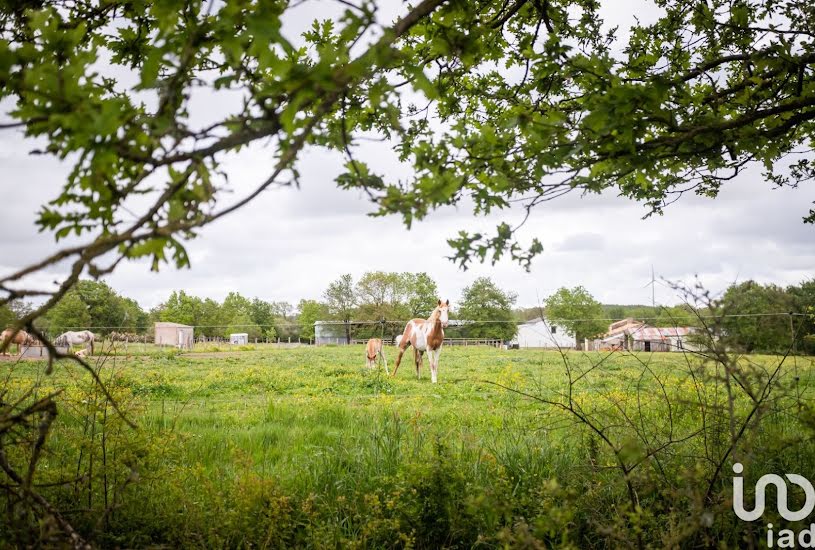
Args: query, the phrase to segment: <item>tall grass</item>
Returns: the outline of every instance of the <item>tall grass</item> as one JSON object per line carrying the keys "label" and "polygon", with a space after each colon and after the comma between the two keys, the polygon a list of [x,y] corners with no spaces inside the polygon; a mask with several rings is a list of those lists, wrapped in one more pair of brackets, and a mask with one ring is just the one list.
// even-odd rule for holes
{"label": "tall grass", "polygon": [[[199,357],[174,354],[121,358],[100,365],[99,372],[140,429],[133,431],[120,421],[88,379],[64,364],[53,377],[40,378],[42,364],[17,364],[5,385],[12,394],[39,378],[41,392],[63,387],[65,397],[36,481],[87,538],[102,546],[257,547],[400,547],[547,546],[604,547],[634,544],[699,546],[721,540],[736,546],[756,535],[727,511],[727,483],[716,485],[716,498],[703,501],[700,493],[712,465],[706,462],[705,447],[724,443],[726,427],[708,428],[706,437],[691,437],[645,459],[644,464],[622,477],[601,435],[568,413],[524,395],[559,401],[567,389],[564,358],[556,352],[494,350],[490,348],[449,348],[442,354],[439,385],[431,385],[426,370],[420,381],[406,364],[395,380],[365,369],[362,346],[255,350],[236,355]],[[595,369],[599,356],[568,353],[571,372],[588,372],[573,389],[573,399],[633,461],[648,445],[636,437],[666,438],[670,426],[674,439],[694,432],[704,418],[725,418],[721,409],[700,410],[698,392],[722,392],[713,382],[697,385],[680,355],[609,356]],[[807,396],[811,386],[812,362],[796,359],[796,394],[774,402],[751,445],[753,471],[796,472],[815,479]],[[7,529],[0,530],[0,542],[24,544],[23,534],[13,534],[9,502],[0,503]],[[617,424],[622,414],[637,418],[641,431]],[[637,504],[632,506],[628,486],[635,487]]]}

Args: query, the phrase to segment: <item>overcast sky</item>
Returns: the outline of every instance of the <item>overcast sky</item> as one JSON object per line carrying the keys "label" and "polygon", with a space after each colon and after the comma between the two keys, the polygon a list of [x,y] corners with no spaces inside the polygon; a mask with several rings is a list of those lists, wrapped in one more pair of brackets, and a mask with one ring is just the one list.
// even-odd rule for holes
{"label": "overcast sky", "polygon": [[[538,207],[520,235],[528,241],[537,236],[545,247],[528,274],[508,260],[494,266],[477,264],[464,273],[444,257],[452,253],[445,240],[461,230],[491,230],[497,222],[517,220],[521,212],[505,212],[487,219],[475,219],[465,206],[438,211],[407,231],[398,218],[368,218],[372,207],[359,192],[338,190],[333,182],[343,160],[336,154],[315,149],[306,151],[299,163],[302,188],[269,190],[244,209],[204,230],[198,238],[188,243],[193,268],[179,271],[166,267],[154,274],[144,262],[125,263],[106,281],[122,294],[134,298],[147,308],[157,305],[174,289],[221,300],[230,290],[268,300],[284,300],[295,304],[302,298],[319,298],[326,286],[344,272],[357,278],[368,270],[428,272],[437,282],[443,297],[455,301],[476,276],[491,276],[502,288],[518,293],[518,305],[534,305],[560,287],[582,285],[604,303],[651,303],[651,265],[659,278],[691,282],[696,274],[709,289],[721,291],[730,283],[750,279],[787,285],[815,276],[815,227],[801,223],[815,199],[815,186],[806,185],[799,189],[772,189],[756,168],[726,184],[717,200],[688,196],[668,208],[664,215],[643,219],[645,207],[610,193],[602,196],[568,196]],[[7,273],[55,251],[52,235],[37,232],[34,221],[39,206],[58,195],[70,166],[48,157],[29,155],[36,145],[14,130],[0,132],[0,160],[3,196],[0,202],[0,273]],[[274,162],[274,150],[259,143],[225,164],[237,196],[267,176]],[[381,160],[377,169],[405,173],[410,167],[398,166],[382,145],[362,143],[359,152]],[[668,288],[656,285],[657,303],[674,304],[678,298]],[[61,275],[59,269],[42,275],[36,282],[45,284]],[[197,106],[204,111],[216,108],[206,97]]]}

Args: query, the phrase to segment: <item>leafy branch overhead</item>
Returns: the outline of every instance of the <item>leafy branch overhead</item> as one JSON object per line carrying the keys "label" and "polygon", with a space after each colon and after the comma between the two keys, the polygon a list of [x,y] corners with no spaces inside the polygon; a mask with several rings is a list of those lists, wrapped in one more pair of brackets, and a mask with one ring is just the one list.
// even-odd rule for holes
{"label": "leafy branch overhead", "polygon": [[[307,32],[292,31],[292,23],[317,2],[40,2],[29,8],[17,3],[0,5],[0,96],[7,107],[0,128],[38,138],[44,153],[67,160],[73,167],[62,188],[40,211],[38,225],[61,239],[74,235],[83,240],[0,280],[5,300],[45,293],[49,299],[23,322],[28,322],[55,304],[85,271],[96,277],[112,271],[122,260],[148,257],[156,270],[163,263],[190,265],[184,243],[204,226],[241,208],[269,188],[298,184],[296,162],[310,146],[334,149],[346,157],[345,171],[337,176],[338,187],[364,190],[378,215],[397,214],[409,226],[439,207],[466,201],[480,215],[518,205],[529,215],[536,205],[571,192],[600,192],[609,188],[643,203],[654,214],[687,191],[712,197],[749,163],[761,163],[772,185],[796,185],[815,176],[810,158],[815,102],[813,25],[815,8],[805,0],[778,3],[670,0],[654,6],[654,23],[610,31],[595,0],[518,0],[510,2],[423,0],[390,24],[384,23],[375,0],[330,3],[340,16],[317,15]],[[538,240],[522,245],[516,233],[522,224],[500,224],[493,235],[464,232],[450,238],[454,260],[465,267],[473,260],[495,260],[506,254],[526,266],[542,248]],[[235,200],[223,161],[256,142],[274,151],[268,175]],[[405,181],[375,172],[358,143],[361,138],[387,140],[412,173]],[[66,260],[72,269],[57,291],[21,290],[18,281]],[[204,96],[225,99],[223,112],[200,113],[194,100]]]}

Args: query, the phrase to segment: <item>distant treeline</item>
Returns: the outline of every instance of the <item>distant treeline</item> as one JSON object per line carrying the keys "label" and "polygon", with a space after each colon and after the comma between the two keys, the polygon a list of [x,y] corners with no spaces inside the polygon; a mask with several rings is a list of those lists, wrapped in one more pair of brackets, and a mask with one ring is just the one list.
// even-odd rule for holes
{"label": "distant treeline", "polygon": [[[517,296],[511,291],[501,289],[489,278],[478,278],[457,297],[440,296],[436,282],[427,273],[366,272],[357,282],[349,275],[343,275],[328,285],[319,300],[303,299],[296,304],[245,297],[237,292],[230,292],[223,301],[191,295],[182,290],[172,292],[166,300],[147,312],[134,300],[121,295],[103,282],[82,280],[43,318],[37,321],[37,326],[53,336],[64,331],[90,327],[103,336],[115,331],[142,334],[152,333],[154,321],[168,321],[196,326],[196,336],[225,337],[234,332],[248,333],[250,338],[313,339],[315,320],[340,321],[345,338],[365,338],[382,334],[389,337],[401,332],[401,324],[412,318],[427,318],[440,298],[451,299],[450,318],[475,321],[464,327],[449,327],[446,333],[449,337],[491,338],[507,340],[514,336],[517,323],[539,317],[542,313],[576,335],[578,339],[601,336],[612,321],[627,318],[642,320],[653,326],[700,326],[700,317],[708,312],[683,305],[669,307],[638,305],[599,304],[584,287],[561,288],[546,299],[542,307],[514,308]],[[772,284],[765,285],[752,281],[731,285],[718,300],[718,311],[725,314],[723,328],[731,345],[747,352],[782,352],[792,348],[795,352],[815,353],[815,278],[785,288]],[[18,317],[30,310],[30,304],[17,301],[0,308],[0,326],[8,326]],[[383,325],[352,323],[359,321],[391,321]]]}

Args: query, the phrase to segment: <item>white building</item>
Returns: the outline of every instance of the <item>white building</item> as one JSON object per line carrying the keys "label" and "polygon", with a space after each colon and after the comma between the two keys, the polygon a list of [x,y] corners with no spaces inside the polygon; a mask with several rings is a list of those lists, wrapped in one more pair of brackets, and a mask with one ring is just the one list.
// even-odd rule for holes
{"label": "white building", "polygon": [[169,322],[156,322],[154,326],[155,344],[162,346],[172,346],[181,349],[192,349],[194,340],[194,327],[182,324]]}
{"label": "white building", "polygon": [[566,331],[564,327],[549,323],[546,319],[537,318],[518,325],[518,331],[516,336],[511,343],[521,348],[553,348],[574,349],[576,346],[576,340],[574,335]]}
{"label": "white building", "polygon": [[248,333],[231,333],[230,336],[230,344],[244,345],[248,344],[249,340]]}

